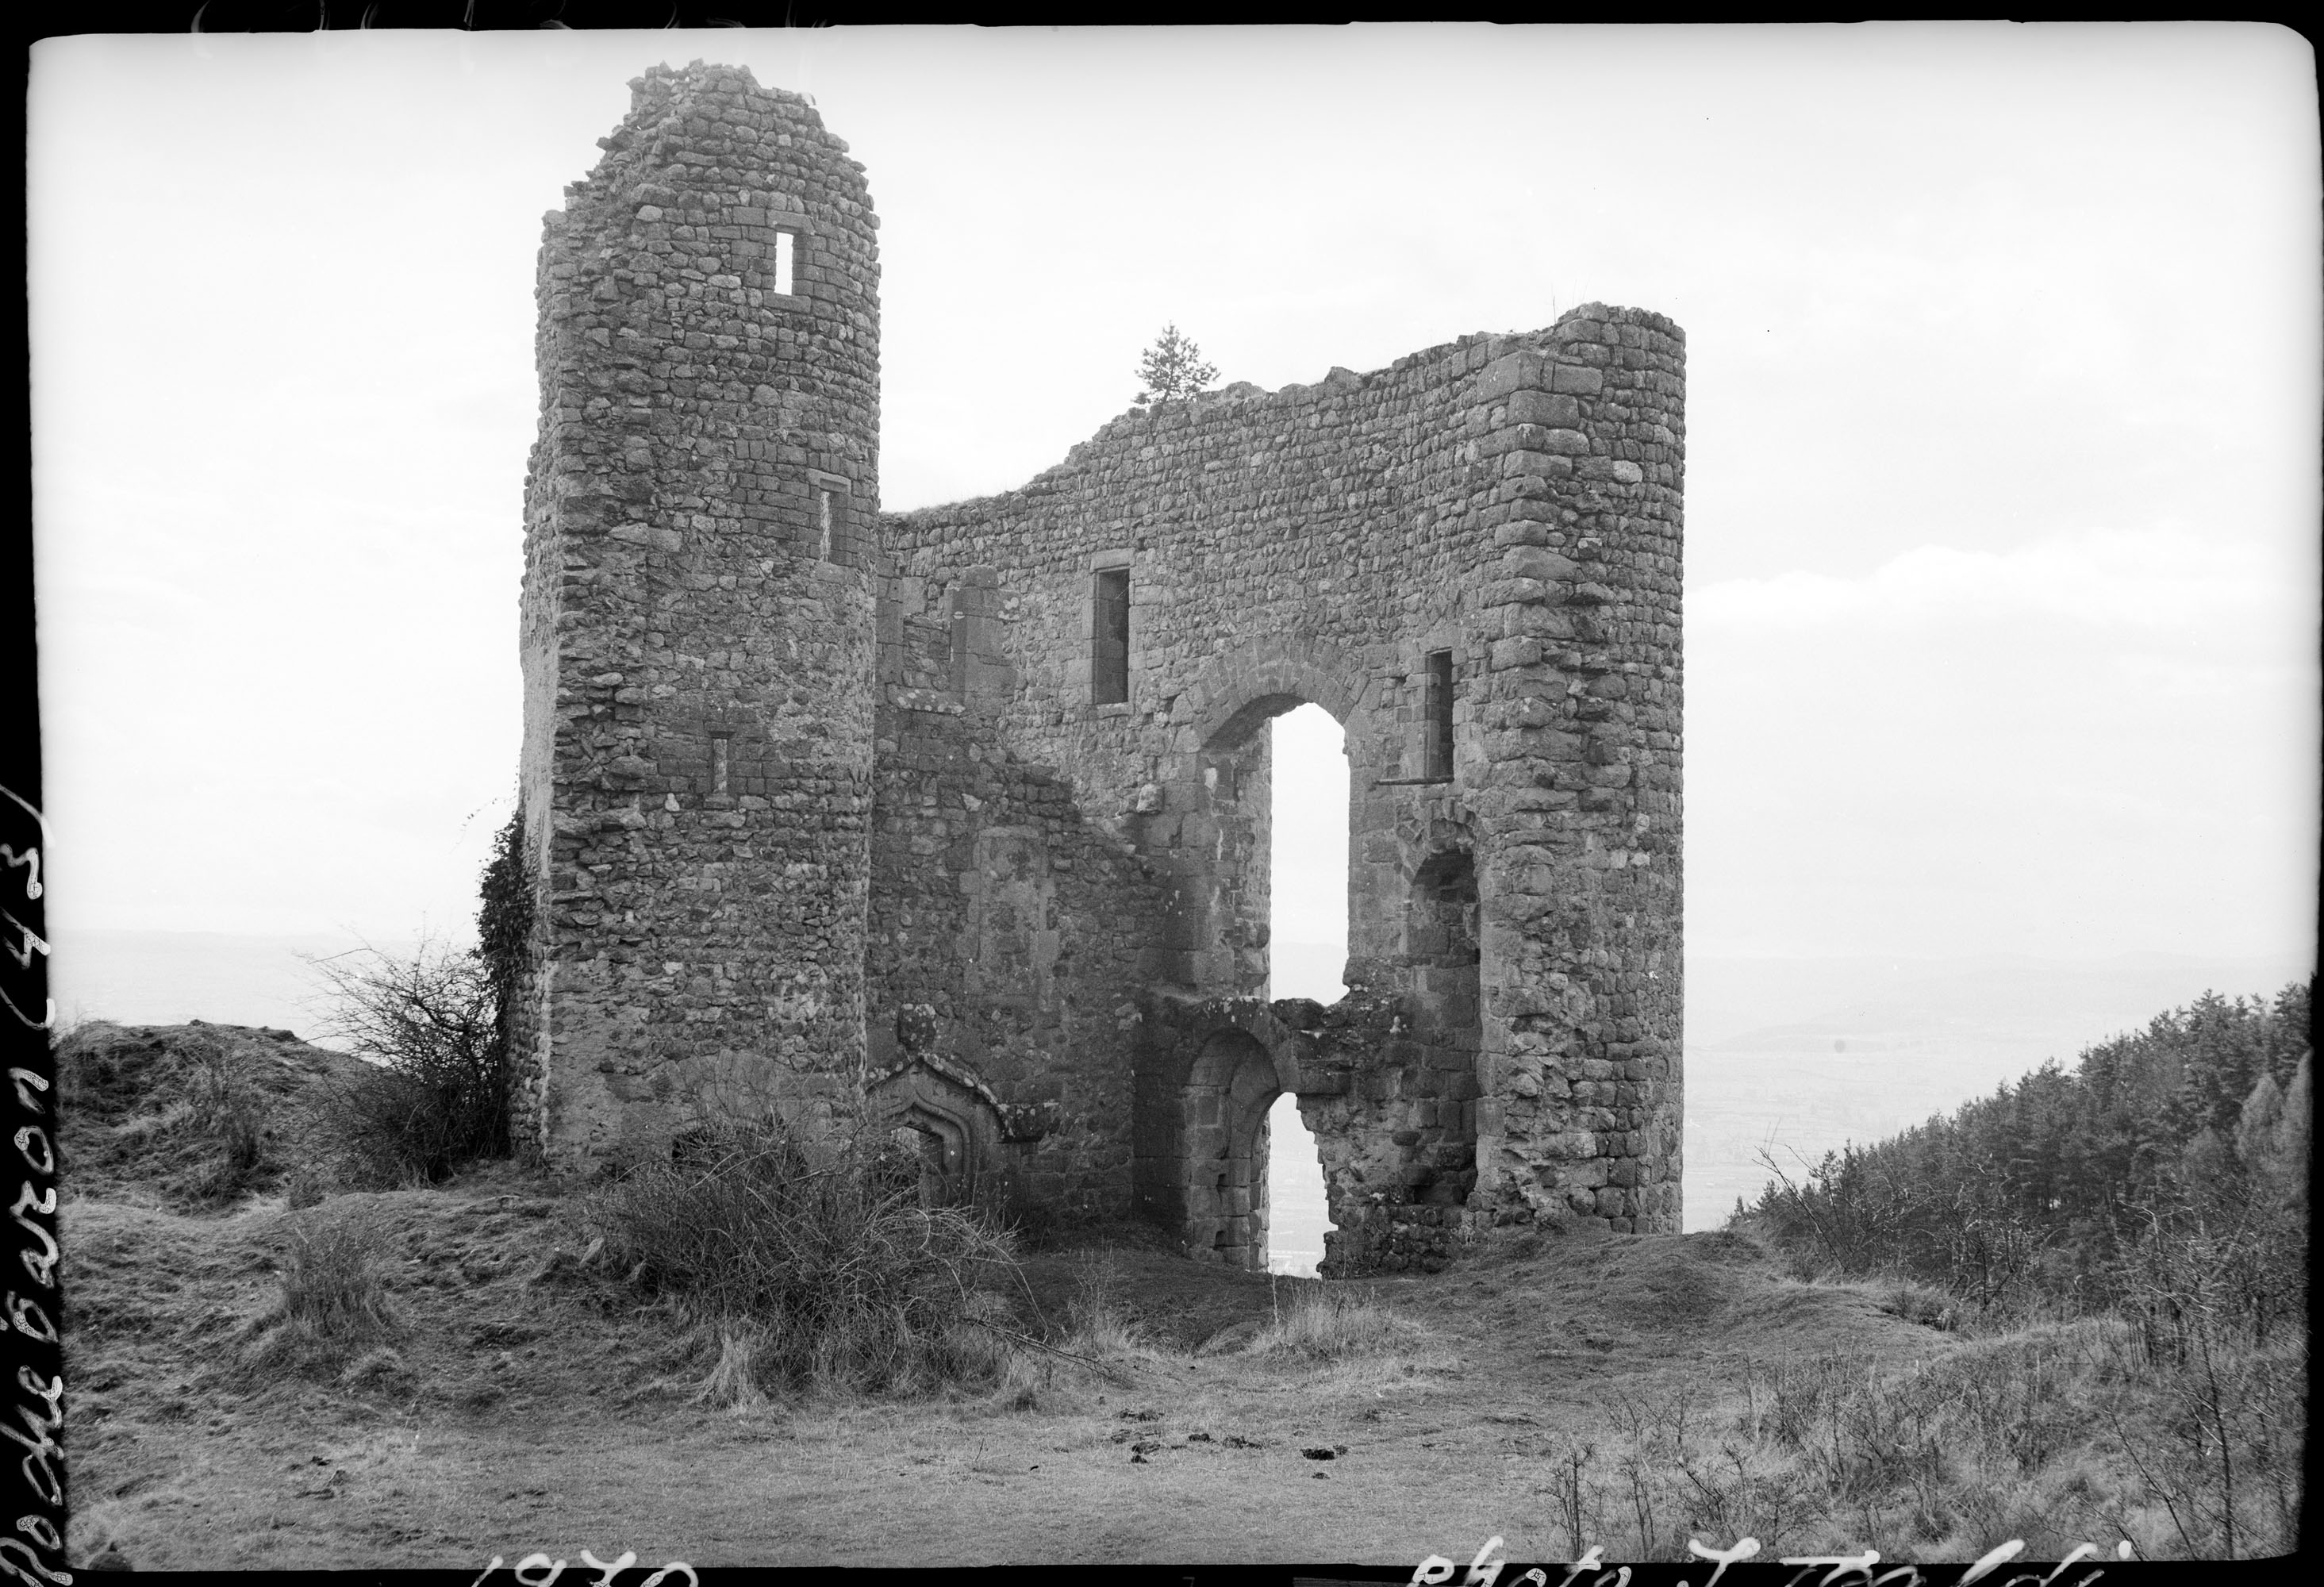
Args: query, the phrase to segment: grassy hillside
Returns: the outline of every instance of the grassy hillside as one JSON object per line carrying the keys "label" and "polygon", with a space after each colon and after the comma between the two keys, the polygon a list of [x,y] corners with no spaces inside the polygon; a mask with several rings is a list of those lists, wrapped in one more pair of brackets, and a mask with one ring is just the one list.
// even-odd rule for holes
{"label": "grassy hillside", "polygon": [[2071,1071],[2053,1064],[1899,1136],[1831,1154],[1798,1181],[1784,1175],[1735,1221],[1763,1234],[1803,1273],[1887,1278],[1934,1286],[1962,1321],[1989,1331],[2052,1323],[2110,1331],[2146,1391],[2138,1406],[2102,1406],[2135,1481],[2124,1490],[2160,1506],[2180,1550],[2207,1558],[2288,1552],[2296,1543],[2305,1440],[2310,1159],[2312,1121],[2311,986],[2296,983],[2268,1001],[2204,997],[2149,1020],[2144,1029],[2086,1048]]}
{"label": "grassy hillside", "polygon": [[607,1250],[604,1191],[488,1163],[432,1187],[352,1189],[334,1181],[317,1103],[346,1059],[264,1032],[214,1028],[83,1030],[62,1052],[73,1561],[152,1568],[458,1567],[546,1548],[705,1564],[1310,1561],[1405,1566],[1504,1536],[1510,1558],[1668,1559],[1748,1533],[1775,1553],[1878,1546],[1886,1558],[1969,1559],[2014,1536],[2051,1559],[2085,1540],[2178,1551],[2166,1506],[2140,1489],[2135,1459],[2160,1406],[2137,1331],[2106,1316],[1978,1332],[1952,1298],[1902,1279],[1803,1280],[1750,1230],[1656,1238],[1533,1233],[1478,1252],[1435,1276],[1323,1286],[1198,1266],[1144,1228],[1083,1229],[1020,1256],[960,1309],[987,1324],[989,1370],[889,1395],[770,1375],[735,1329]]}

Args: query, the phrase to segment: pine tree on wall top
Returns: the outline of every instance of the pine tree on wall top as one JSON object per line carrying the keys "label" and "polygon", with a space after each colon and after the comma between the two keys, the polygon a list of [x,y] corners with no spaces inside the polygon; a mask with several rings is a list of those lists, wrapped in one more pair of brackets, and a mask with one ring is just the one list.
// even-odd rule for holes
{"label": "pine tree on wall top", "polygon": [[1142,387],[1139,401],[1194,395],[1217,377],[1217,367],[1201,361],[1199,346],[1176,330],[1175,324],[1168,324],[1155,344],[1142,355],[1138,373]]}

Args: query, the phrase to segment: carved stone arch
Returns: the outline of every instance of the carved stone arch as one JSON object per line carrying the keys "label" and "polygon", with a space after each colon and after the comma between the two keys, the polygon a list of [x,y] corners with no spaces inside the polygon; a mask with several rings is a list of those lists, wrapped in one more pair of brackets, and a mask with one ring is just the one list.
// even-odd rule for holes
{"label": "carved stone arch", "polygon": [[1332,714],[1345,727],[1365,701],[1368,678],[1353,654],[1333,641],[1313,639],[1269,638],[1233,647],[1212,658],[1202,669],[1193,693],[1194,743],[1202,749],[1228,748],[1240,743],[1265,722],[1303,703],[1314,703]]}
{"label": "carved stone arch", "polygon": [[920,1054],[868,1082],[864,1093],[882,1130],[913,1131],[927,1139],[920,1149],[922,1197],[930,1204],[950,1204],[972,1200],[982,1183],[1001,1171],[1000,1144],[1006,1138],[1004,1121],[989,1089],[963,1066],[931,1054]]}

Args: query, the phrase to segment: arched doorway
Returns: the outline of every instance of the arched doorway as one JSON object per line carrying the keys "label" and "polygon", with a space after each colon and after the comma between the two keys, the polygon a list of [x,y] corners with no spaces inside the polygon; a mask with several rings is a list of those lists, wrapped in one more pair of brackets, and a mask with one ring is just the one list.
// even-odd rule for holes
{"label": "arched doorway", "polygon": [[913,1107],[890,1125],[885,1144],[886,1169],[891,1184],[916,1194],[921,1206],[931,1208],[950,1205],[969,1198],[971,1175],[969,1141],[959,1123]]}
{"label": "arched doorway", "polygon": [[1240,1029],[1224,1029],[1205,1041],[1187,1079],[1183,1102],[1188,1242],[1196,1257],[1252,1270],[1264,1269],[1267,1248],[1268,1111],[1282,1089],[1273,1058],[1257,1039]]}

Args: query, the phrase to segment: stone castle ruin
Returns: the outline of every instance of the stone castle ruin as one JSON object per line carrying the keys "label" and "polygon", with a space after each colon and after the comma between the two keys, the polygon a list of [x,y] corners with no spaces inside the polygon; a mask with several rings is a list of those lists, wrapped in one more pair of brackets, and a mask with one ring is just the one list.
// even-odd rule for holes
{"label": "stone castle ruin", "polygon": [[[1017,491],[909,513],[879,510],[879,231],[862,170],[805,98],[702,64],[648,71],[597,167],[547,219],[539,277],[541,422],[527,483],[522,794],[540,920],[516,1021],[526,1133],[565,1168],[668,1147],[711,1085],[746,1076],[789,1103],[845,1114],[873,1105],[918,1132],[929,1180],[1056,1213],[1158,1220],[1200,1257],[1258,1268],[1266,1251],[1266,1112],[1286,1091],[1318,1139],[1333,1222],[1327,1274],[1437,1264],[1480,1227],[1544,1220],[1671,1233],[1680,1226],[1683,333],[1658,314],[1591,304],[1529,335],[1478,337],[1270,393],[1247,384],[1131,410]],[[1309,701],[1341,721],[1351,770],[1348,995],[1334,1004],[1268,1000],[1269,719]]]}

